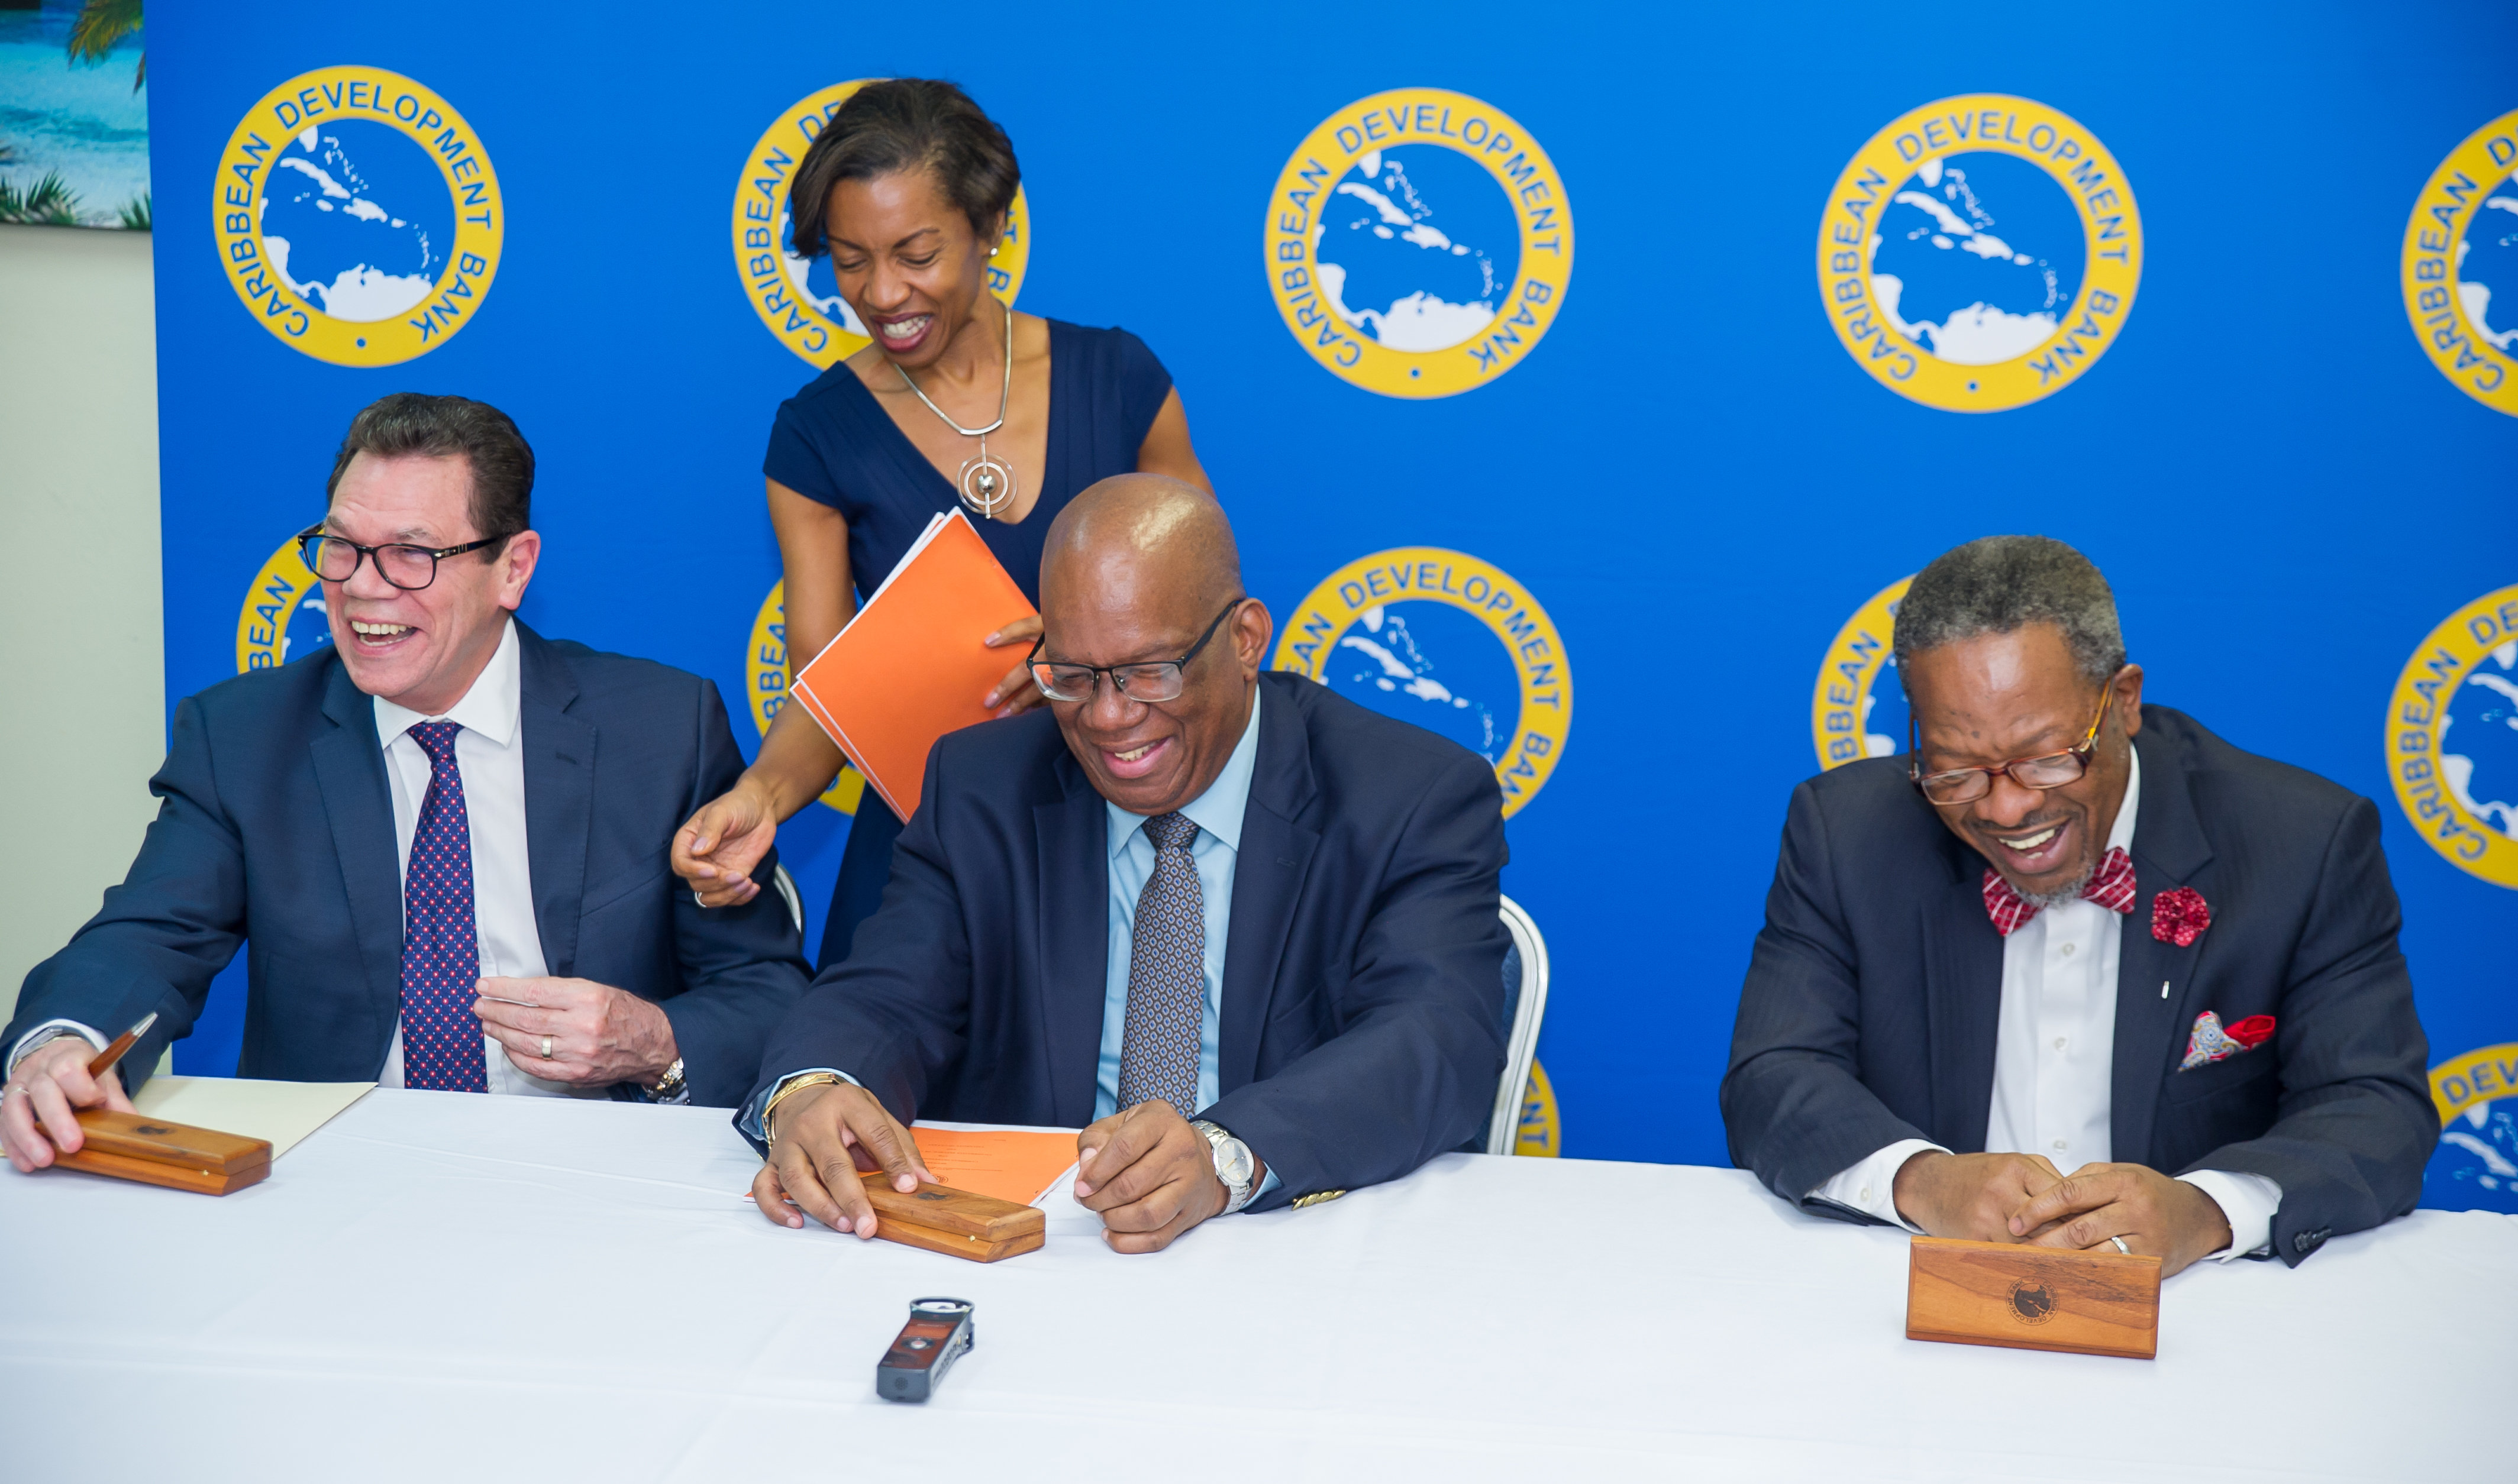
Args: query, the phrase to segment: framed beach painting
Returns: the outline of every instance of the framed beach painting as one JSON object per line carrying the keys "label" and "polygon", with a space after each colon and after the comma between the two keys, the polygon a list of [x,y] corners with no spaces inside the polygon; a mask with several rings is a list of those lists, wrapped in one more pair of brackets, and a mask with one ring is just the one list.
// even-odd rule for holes
{"label": "framed beach painting", "polygon": [[0,0],[0,222],[145,231],[152,227],[142,0]]}

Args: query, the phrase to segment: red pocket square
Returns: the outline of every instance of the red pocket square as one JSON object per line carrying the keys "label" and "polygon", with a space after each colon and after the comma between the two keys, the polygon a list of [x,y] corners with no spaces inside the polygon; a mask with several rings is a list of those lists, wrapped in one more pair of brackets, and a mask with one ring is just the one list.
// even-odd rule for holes
{"label": "red pocket square", "polygon": [[2210,910],[2204,898],[2192,888],[2181,887],[2158,894],[2154,899],[2151,932],[2155,940],[2182,948],[2190,947],[2211,923]]}
{"label": "red pocket square", "polygon": [[2268,1015],[2249,1016],[2224,1028],[2216,1012],[2206,1011],[2197,1016],[2191,1034],[2189,1046],[2179,1070],[2183,1071],[2219,1062],[2252,1049],[2271,1038],[2277,1026],[2276,1017]]}

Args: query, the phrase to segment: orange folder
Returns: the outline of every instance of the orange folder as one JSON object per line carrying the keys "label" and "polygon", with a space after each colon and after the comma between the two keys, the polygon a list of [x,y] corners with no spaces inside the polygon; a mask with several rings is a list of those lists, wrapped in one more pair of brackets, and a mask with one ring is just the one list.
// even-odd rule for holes
{"label": "orange folder", "polygon": [[990,649],[982,641],[989,633],[1036,612],[960,509],[933,519],[916,543],[839,635],[797,675],[790,694],[825,730],[898,817],[906,821],[919,805],[925,765],[933,742],[944,733],[990,719],[980,700],[1022,657],[1013,647]]}
{"label": "orange folder", "polygon": [[1005,1129],[968,1130],[939,1128],[921,1124],[910,1129],[925,1164],[942,1185],[1023,1205],[1035,1204],[1077,1161],[1076,1133],[1056,1130]]}

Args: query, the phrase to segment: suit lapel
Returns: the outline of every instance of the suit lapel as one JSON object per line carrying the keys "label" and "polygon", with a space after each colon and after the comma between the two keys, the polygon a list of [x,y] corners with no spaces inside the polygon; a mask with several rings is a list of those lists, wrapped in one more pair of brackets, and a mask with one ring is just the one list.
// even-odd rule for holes
{"label": "suit lapel", "polygon": [[358,691],[338,657],[332,659],[323,709],[336,729],[310,744],[313,767],[341,873],[370,1006],[379,1017],[375,1052],[381,1058],[399,1014],[403,929],[399,847],[383,755],[370,698]]}
{"label": "suit lapel", "polygon": [[1255,1080],[1260,1044],[1280,966],[1308,869],[1321,841],[1318,833],[1299,823],[1315,794],[1304,716],[1291,696],[1281,691],[1261,710],[1261,732],[1236,862],[1232,908],[1225,954],[1219,1029],[1218,1094],[1227,1095]]}
{"label": "suit lapel", "polygon": [[578,694],[569,668],[552,648],[519,620],[519,719],[523,758],[529,867],[536,921],[547,974],[564,978],[574,973],[591,822],[597,732],[590,724],[568,713]]}
{"label": "suit lapel", "polygon": [[1106,804],[1063,746],[1051,767],[1061,788],[1059,797],[1034,807],[1042,980],[1040,1010],[1055,1122],[1078,1128],[1092,1122],[1098,1091],[1098,1069],[1108,968],[1108,827]]}
{"label": "suit lapel", "polygon": [[1923,905],[1933,1124],[1929,1131],[1958,1153],[1982,1152],[1988,1124],[2001,1005],[2004,940],[1992,924],[1983,902],[1981,858],[1951,840],[1953,880]]}
{"label": "suit lapel", "polygon": [[2120,925],[2110,1093],[2110,1153],[2119,1163],[2148,1163],[2153,1117],[2175,1047],[2177,1030],[2191,1000],[2201,945],[2184,949],[2153,939],[2149,927],[2156,894],[2189,883],[2213,858],[2195,813],[2189,782],[2175,743],[2150,725],[2135,739],[2143,773],[2132,853],[2137,874],[2137,901]]}

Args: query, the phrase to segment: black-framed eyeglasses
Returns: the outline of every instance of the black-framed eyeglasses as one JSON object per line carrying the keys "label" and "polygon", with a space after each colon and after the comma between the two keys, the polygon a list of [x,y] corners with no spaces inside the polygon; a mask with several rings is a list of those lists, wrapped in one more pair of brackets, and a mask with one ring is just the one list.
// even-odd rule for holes
{"label": "black-framed eyeglasses", "polygon": [[1094,697],[1100,677],[1108,676],[1114,689],[1126,699],[1144,703],[1173,700],[1184,692],[1184,669],[1205,649],[1225,619],[1248,600],[1246,596],[1232,600],[1195,642],[1179,659],[1098,666],[1074,662],[1043,661],[1036,658],[1045,635],[1036,641],[1026,661],[1036,684],[1047,699],[1065,702],[1088,701]]}
{"label": "black-framed eyeglasses", "polygon": [[1910,782],[1934,805],[1954,805],[1974,802],[1990,792],[1994,776],[2006,773],[2023,787],[2043,791],[2069,784],[2084,777],[2112,700],[2112,677],[2103,690],[2099,710],[2080,743],[2062,751],[2009,761],[1999,765],[1947,770],[1926,775],[1920,772],[1921,756],[1917,724],[1910,710]]}
{"label": "black-framed eyeglasses", "polygon": [[372,546],[362,545],[325,531],[320,526],[300,533],[297,539],[305,566],[324,581],[342,582],[354,576],[362,561],[372,560],[379,573],[391,586],[408,591],[422,590],[433,584],[439,561],[493,545],[506,537],[490,537],[456,546],[434,549],[407,543],[390,543]]}

